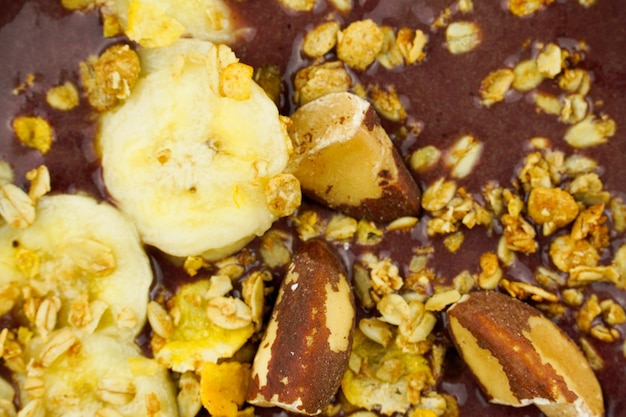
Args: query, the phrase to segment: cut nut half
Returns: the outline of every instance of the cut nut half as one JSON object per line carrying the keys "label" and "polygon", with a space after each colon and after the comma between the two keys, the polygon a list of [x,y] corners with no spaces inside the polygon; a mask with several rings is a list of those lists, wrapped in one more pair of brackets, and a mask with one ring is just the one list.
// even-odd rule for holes
{"label": "cut nut half", "polygon": [[604,415],[603,397],[599,383],[588,362],[577,346],[563,331],[534,308],[516,299],[498,292],[485,291],[469,293],[447,311],[448,327],[451,337],[459,353],[472,371],[491,402],[518,407],[534,404],[549,417],[599,417]]}
{"label": "cut nut half", "polygon": [[405,216],[415,216],[419,211],[420,191],[389,137],[379,123],[375,111],[367,101],[351,93],[332,93],[317,99],[299,108],[291,117],[293,124],[287,129],[294,143],[295,152],[290,160],[288,168],[300,181],[305,195],[353,217],[386,222]]}

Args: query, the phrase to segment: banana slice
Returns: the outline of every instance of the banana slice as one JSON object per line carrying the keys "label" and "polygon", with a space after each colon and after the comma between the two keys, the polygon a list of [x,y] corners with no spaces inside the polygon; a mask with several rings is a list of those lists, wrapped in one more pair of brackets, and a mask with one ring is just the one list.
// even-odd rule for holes
{"label": "banana slice", "polygon": [[223,0],[189,0],[185,1],[171,0],[111,0],[103,11],[106,14],[114,16],[131,40],[135,41],[145,47],[161,47],[170,45],[182,36],[190,37],[220,43],[228,43],[234,41],[236,32],[231,10]]}
{"label": "banana slice", "polygon": [[137,346],[130,341],[124,342],[101,333],[89,334],[66,328],[53,332],[47,339],[35,338],[28,345],[26,353],[31,359],[26,373],[17,375],[21,403],[34,414],[23,415],[44,415],[50,417],[123,416],[178,417],[178,411],[176,406],[175,389],[166,369],[155,360],[142,356]]}
{"label": "banana slice", "polygon": [[91,197],[76,195],[43,196],[37,203],[35,221],[28,228],[18,229],[5,225],[0,228],[0,287],[22,289],[14,294],[23,294],[24,312],[42,336],[58,327],[70,325],[88,330],[108,331],[133,338],[145,324],[149,290],[152,280],[152,273],[149,260],[143,249],[136,229],[130,221],[116,209],[105,203],[99,203]]}
{"label": "banana slice", "polygon": [[136,224],[145,243],[155,246],[167,254],[180,257],[202,255],[209,259],[216,259],[240,249],[254,237],[265,232],[279,216],[288,215],[300,204],[300,185],[293,175],[283,174],[291,149],[291,143],[276,107],[267,95],[251,78],[251,68],[239,62],[232,51],[224,45],[216,46],[207,42],[185,39],[167,48],[140,51],[143,73],[129,98],[122,106],[103,115],[98,144],[102,157],[103,175],[107,189],[120,208],[130,216]]}

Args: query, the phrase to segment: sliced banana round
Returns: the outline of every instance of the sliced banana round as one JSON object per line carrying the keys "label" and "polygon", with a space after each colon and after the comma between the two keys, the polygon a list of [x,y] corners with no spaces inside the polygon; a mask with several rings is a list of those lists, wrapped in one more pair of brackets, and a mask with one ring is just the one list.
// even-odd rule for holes
{"label": "sliced banana round", "polygon": [[174,42],[182,36],[190,37],[222,43],[228,43],[233,41],[237,32],[231,10],[224,0],[196,0],[183,2],[176,0],[113,0],[108,2],[102,13],[107,17],[113,17],[121,26],[129,38],[145,47],[158,47],[167,46]]}
{"label": "sliced banana round", "polygon": [[254,237],[265,232],[279,216],[290,214],[300,202],[299,182],[292,176],[284,173],[292,146],[285,127],[274,103],[252,79],[252,68],[240,63],[229,47],[196,40],[184,39],[167,48],[140,50],[143,72],[130,97],[122,106],[103,115],[98,143],[102,157],[103,177],[108,191],[121,209],[129,215],[137,225],[143,240],[168,254],[179,257],[201,255],[214,260],[240,249]]}
{"label": "sliced banana round", "polygon": [[145,323],[149,289],[153,278],[149,259],[144,251],[136,229],[130,220],[119,211],[107,203],[100,203],[90,197],[79,195],[52,195],[39,198],[36,208],[35,220],[29,227],[20,229],[5,225],[0,228],[0,288],[14,288],[15,303],[23,302],[25,314],[39,334],[43,336],[58,327],[69,326],[91,331],[108,331],[131,338],[139,332]]}
{"label": "sliced banana round", "polygon": [[33,414],[23,415],[44,415],[49,417],[116,416],[157,416],[178,417],[178,410],[176,406],[175,389],[166,369],[155,360],[146,358],[132,341],[125,342],[101,333],[83,333],[67,327],[54,332],[45,339],[37,337],[28,344],[26,354],[30,359],[27,372],[16,376],[20,394],[20,399],[25,409],[33,410]]}

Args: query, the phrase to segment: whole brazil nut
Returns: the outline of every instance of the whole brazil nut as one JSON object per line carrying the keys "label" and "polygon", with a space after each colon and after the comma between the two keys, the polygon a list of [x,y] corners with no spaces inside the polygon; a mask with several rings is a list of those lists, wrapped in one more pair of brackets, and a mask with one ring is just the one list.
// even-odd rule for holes
{"label": "whole brazil nut", "polygon": [[558,327],[534,308],[516,299],[498,292],[486,291],[469,293],[447,310],[447,327],[456,348],[473,373],[491,402],[518,407],[534,404],[548,417],[599,417],[604,415],[603,397],[599,383],[588,362],[575,343]]}
{"label": "whole brazil nut", "polygon": [[297,249],[280,288],[273,312],[255,357],[248,392],[248,401],[257,406],[277,406],[292,412],[312,415],[321,413],[336,393],[348,364],[355,322],[355,305],[353,292],[344,267],[327,243],[320,240],[310,240]]}

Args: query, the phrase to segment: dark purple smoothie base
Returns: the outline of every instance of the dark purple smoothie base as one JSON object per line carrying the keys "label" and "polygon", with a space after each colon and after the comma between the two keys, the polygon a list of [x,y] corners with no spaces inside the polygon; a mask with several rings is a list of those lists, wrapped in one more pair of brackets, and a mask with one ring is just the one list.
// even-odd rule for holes
{"label": "dark purple smoothie base", "polygon": [[[351,74],[363,84],[394,85],[407,108],[408,117],[423,126],[419,135],[398,135],[402,123],[382,122],[405,159],[417,148],[431,144],[445,150],[462,134],[470,133],[484,142],[486,150],[472,175],[458,183],[477,196],[484,184],[493,179],[508,187],[528,150],[528,140],[536,136],[549,137],[559,150],[587,155],[599,161],[604,186],[615,195],[626,197],[626,139],[623,129],[626,123],[626,7],[618,0],[598,0],[595,6],[586,9],[573,0],[561,0],[526,18],[515,17],[498,1],[474,1],[475,10],[464,18],[478,22],[483,32],[483,42],[473,52],[455,57],[446,50],[444,30],[430,31],[429,20],[450,4],[443,0],[357,0],[351,13],[341,17],[343,25],[369,17],[379,24],[423,29],[429,36],[426,59],[417,65],[388,70],[375,64],[365,71]],[[93,142],[96,133],[95,114],[82,96],[80,106],[69,112],[57,112],[44,102],[48,89],[68,80],[79,86],[78,63],[123,38],[103,39],[99,13],[69,13],[54,1],[0,0],[0,157],[13,165],[17,184],[25,187],[24,173],[44,163],[50,169],[53,192],[86,192],[100,199],[107,199]],[[481,80],[490,72],[529,56],[523,45],[527,40],[556,43],[565,48],[583,39],[588,45],[582,66],[593,74],[591,96],[602,103],[601,110],[617,122],[617,134],[603,145],[582,151],[570,148],[562,139],[567,127],[553,116],[540,114],[524,95],[486,109],[477,104]],[[292,79],[297,70],[310,64],[298,50],[305,32],[324,19],[332,9],[322,0],[312,13],[290,13],[273,0],[231,1],[241,26],[253,28],[252,34],[233,47],[241,61],[257,67],[269,64],[280,66],[283,82],[280,111],[287,116],[294,111]],[[436,253],[430,264],[445,281],[462,271],[478,272],[480,254],[494,249],[499,235],[490,235],[483,227],[467,230],[462,248],[452,256],[443,246],[441,239],[427,237],[423,220],[409,232],[388,232],[381,243],[365,248],[357,244],[335,245],[349,268],[363,250],[392,258],[405,273],[415,248],[432,244]],[[455,395],[462,416],[542,416],[534,406],[518,409],[488,404],[459,357],[451,349],[438,390]],[[626,359],[622,349],[623,337],[618,342],[593,344],[607,363],[597,375],[603,389],[607,417],[626,416]],[[50,152],[44,156],[18,142],[11,129],[11,119],[22,114],[36,114],[50,121],[56,136]],[[191,278],[154,250],[150,250],[156,277],[152,296],[172,294],[180,284]],[[505,275],[511,279],[532,282],[532,272],[539,264],[551,265],[545,247],[532,256],[521,255]],[[611,285],[598,283],[585,290],[610,297],[626,307],[626,294]],[[566,315],[557,323],[576,340],[580,335],[572,315]],[[293,222],[281,219],[274,227],[292,233],[294,247],[300,244]],[[435,169],[415,178],[422,189],[443,173]],[[32,72],[37,80],[23,95],[11,93]],[[626,241],[625,236],[613,236],[613,245],[603,257],[612,259],[614,251]],[[332,212],[306,200],[304,206],[329,217]],[[149,330],[137,340],[149,353]],[[13,317],[0,317],[2,327],[14,325]],[[260,415],[282,415],[282,410],[259,410]],[[259,241],[255,241],[246,250],[257,253]],[[438,337],[447,338],[444,328],[437,327]],[[278,283],[284,271],[275,270],[273,275]],[[250,270],[260,267],[258,263],[251,264]],[[361,307],[361,316],[370,313]],[[624,336],[626,326],[618,327]]]}

